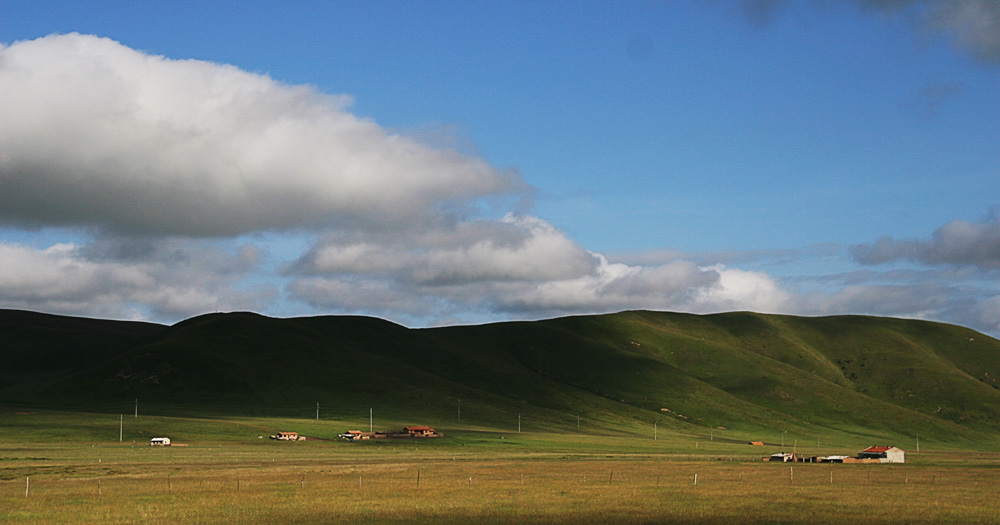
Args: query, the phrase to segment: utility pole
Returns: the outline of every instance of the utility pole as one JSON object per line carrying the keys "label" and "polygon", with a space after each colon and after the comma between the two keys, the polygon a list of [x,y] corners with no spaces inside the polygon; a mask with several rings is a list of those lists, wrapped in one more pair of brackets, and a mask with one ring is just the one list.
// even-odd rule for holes
{"label": "utility pole", "polygon": [[137,419],[138,404],[137,397],[135,400],[135,418]]}
{"label": "utility pole", "polygon": [[657,424],[654,420],[654,440],[657,440]]}
{"label": "utility pole", "polygon": [[370,432],[373,432],[373,410],[374,409],[370,408]]}
{"label": "utility pole", "polygon": [[316,419],[318,422],[319,418],[319,402],[317,402],[316,405]]}
{"label": "utility pole", "polygon": [[120,415],[120,432],[119,441],[122,442],[123,440],[123,415]]}
{"label": "utility pole", "polygon": [[518,433],[522,432],[521,431],[521,416],[522,415],[518,414]]}

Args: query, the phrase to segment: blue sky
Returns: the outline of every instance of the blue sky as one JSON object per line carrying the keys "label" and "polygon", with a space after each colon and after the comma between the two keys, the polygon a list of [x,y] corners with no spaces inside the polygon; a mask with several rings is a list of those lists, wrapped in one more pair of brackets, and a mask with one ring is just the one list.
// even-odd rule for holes
{"label": "blue sky", "polygon": [[289,7],[262,2],[177,2],[161,5],[131,2],[1,2],[0,44],[0,307],[79,315],[172,322],[207,311],[252,310],[278,316],[348,313],[375,315],[413,326],[543,317],[642,308],[699,312],[743,310],[810,315],[857,313],[941,320],[1000,334],[1000,6],[987,0],[581,2],[305,2]]}

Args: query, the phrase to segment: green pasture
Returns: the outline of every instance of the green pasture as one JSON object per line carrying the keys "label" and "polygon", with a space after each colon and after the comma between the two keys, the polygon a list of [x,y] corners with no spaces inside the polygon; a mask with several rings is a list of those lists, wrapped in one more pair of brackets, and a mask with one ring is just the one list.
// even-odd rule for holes
{"label": "green pasture", "polygon": [[[441,426],[447,436],[437,440],[392,440],[352,443],[332,439],[339,433],[367,422],[298,418],[179,417],[63,412],[2,408],[0,416],[0,523],[82,522],[414,522],[584,522],[869,523],[1000,523],[1000,453],[986,449],[964,450],[943,443],[923,442],[920,454],[908,445],[906,465],[782,464],[761,462],[759,457],[782,449],[776,436],[764,448],[746,445],[747,436],[719,430],[706,435],[673,433],[591,432],[512,430],[461,425]],[[829,442],[786,432],[784,448],[806,454],[853,454],[870,444],[851,434],[832,435]],[[266,437],[282,429],[330,441],[276,442]],[[165,435],[187,447],[149,448],[148,439]],[[376,420],[376,428],[425,423],[417,421]]]}

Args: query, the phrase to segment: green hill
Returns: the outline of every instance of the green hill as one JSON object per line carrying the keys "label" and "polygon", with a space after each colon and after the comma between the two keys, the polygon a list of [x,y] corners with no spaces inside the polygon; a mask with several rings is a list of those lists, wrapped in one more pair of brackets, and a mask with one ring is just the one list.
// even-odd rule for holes
{"label": "green hill", "polygon": [[873,441],[921,438],[974,443],[993,442],[1000,427],[1000,341],[966,328],[922,321],[856,316],[812,318],[744,313],[697,315],[643,311],[475,326],[410,329],[376,318],[336,316],[278,319],[247,313],[203,315],[168,327],[153,324],[83,319],[0,310],[0,403],[96,410],[128,410],[137,398],[146,413],[208,412],[238,415],[311,415],[319,402],[324,416],[363,420],[370,408],[395,419],[446,425],[462,418],[463,424],[506,429],[522,420],[533,428],[566,429],[581,425],[594,432],[646,432],[654,423],[661,430],[698,435],[725,429],[731,436],[776,435],[783,430],[812,435],[835,432],[871,437]]}

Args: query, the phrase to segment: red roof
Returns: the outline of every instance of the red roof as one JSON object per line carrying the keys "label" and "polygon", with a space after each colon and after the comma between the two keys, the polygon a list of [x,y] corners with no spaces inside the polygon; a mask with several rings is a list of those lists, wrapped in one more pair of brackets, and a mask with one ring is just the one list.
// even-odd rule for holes
{"label": "red roof", "polygon": [[888,450],[893,447],[887,446],[872,446],[861,452],[866,452],[883,453],[888,451]]}
{"label": "red roof", "polygon": [[431,428],[426,426],[408,426],[403,429],[409,432],[413,432],[428,431],[433,432],[434,429]]}

